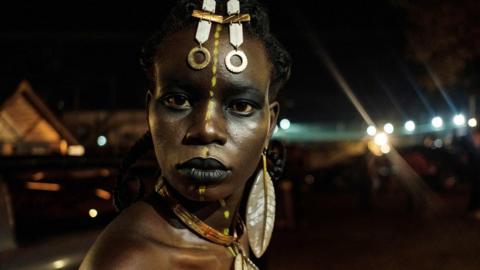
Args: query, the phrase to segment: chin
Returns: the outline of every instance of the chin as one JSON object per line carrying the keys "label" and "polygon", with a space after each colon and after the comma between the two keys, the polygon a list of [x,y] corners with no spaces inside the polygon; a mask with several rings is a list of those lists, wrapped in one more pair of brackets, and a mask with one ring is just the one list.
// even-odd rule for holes
{"label": "chin", "polygon": [[[203,186],[184,179],[181,180],[177,178],[177,182],[173,183],[169,181],[170,186],[172,186],[180,195],[189,200],[201,202],[216,201],[227,198],[231,196],[237,191],[241,189],[240,187],[236,188],[229,183],[228,178],[221,182],[211,185],[205,185]],[[204,190],[202,194],[199,192],[199,188],[203,188]]]}

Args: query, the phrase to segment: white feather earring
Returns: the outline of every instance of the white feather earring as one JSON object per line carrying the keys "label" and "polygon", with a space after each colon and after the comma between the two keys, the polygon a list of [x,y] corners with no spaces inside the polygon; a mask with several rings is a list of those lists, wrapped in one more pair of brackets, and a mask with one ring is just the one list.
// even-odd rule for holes
{"label": "white feather earring", "polygon": [[246,222],[248,238],[250,246],[254,254],[257,258],[261,257],[267,248],[271,238],[274,226],[275,214],[275,193],[273,183],[267,171],[266,150],[262,154],[263,170],[259,171],[255,179],[248,198],[246,214]]}

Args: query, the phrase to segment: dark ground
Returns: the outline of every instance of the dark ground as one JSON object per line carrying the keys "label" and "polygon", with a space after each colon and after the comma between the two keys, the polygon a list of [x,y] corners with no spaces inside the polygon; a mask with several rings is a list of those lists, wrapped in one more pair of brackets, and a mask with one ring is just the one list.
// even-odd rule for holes
{"label": "dark ground", "polygon": [[[463,188],[436,195],[430,202],[433,207],[422,213],[414,213],[406,211],[406,203],[404,194],[398,191],[376,194],[372,209],[368,211],[359,209],[357,193],[321,193],[305,192],[295,199],[297,212],[295,214],[297,218],[295,229],[276,228],[267,256],[268,267],[260,267],[264,270],[304,269],[339,270],[476,270],[480,269],[480,222],[469,218],[465,209],[468,201],[468,188]],[[47,263],[49,257],[63,253],[71,260],[79,262],[99,231],[93,231],[74,234],[74,237],[56,237],[39,241],[36,246],[22,247],[16,255],[16,267],[0,264],[0,269],[40,269],[22,267],[22,262],[35,261],[39,267],[41,262]],[[281,225],[282,214],[279,210],[278,217]]]}
{"label": "dark ground", "polygon": [[433,207],[424,214],[407,213],[402,193],[384,194],[377,196],[372,211],[359,211],[355,195],[304,194],[304,198],[310,210],[303,215],[307,221],[299,222],[294,230],[280,229],[274,233],[268,261],[270,269],[280,270],[285,269],[359,270],[375,269],[380,270],[469,270],[480,269],[480,223],[468,217],[465,210],[468,200],[468,192],[466,189],[444,194],[437,194]]}

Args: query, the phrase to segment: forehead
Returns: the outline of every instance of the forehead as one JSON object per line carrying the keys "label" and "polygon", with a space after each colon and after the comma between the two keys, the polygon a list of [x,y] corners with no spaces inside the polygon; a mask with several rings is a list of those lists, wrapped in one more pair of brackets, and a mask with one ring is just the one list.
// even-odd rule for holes
{"label": "forehead", "polygon": [[[217,24],[212,24],[212,27],[209,38],[202,46],[209,50],[212,57],[209,65],[201,70],[195,70],[190,67],[187,62],[187,56],[191,49],[199,46],[194,38],[196,29],[196,25],[184,29],[167,36],[162,42],[158,50],[155,61],[155,76],[157,79],[157,83],[163,80],[171,80],[182,81],[187,80],[191,83],[200,85],[209,84],[213,75],[212,68],[214,64],[214,35]],[[216,78],[218,86],[227,85],[237,85],[253,87],[262,91],[267,92],[270,84],[270,76],[271,64],[267,57],[265,48],[262,42],[244,33],[244,42],[238,49],[244,51],[248,59],[248,66],[243,72],[235,74],[226,69],[225,60],[226,55],[235,48],[229,43],[229,33],[228,24],[221,27],[218,43],[217,73]]]}

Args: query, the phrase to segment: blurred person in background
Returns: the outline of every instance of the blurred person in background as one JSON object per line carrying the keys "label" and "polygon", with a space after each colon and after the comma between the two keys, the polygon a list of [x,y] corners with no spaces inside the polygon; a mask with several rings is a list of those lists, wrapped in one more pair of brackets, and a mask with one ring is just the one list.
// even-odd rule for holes
{"label": "blurred person in background", "polygon": [[480,221],[480,167],[479,169],[480,161],[480,129],[477,128],[472,131],[472,138],[473,144],[470,151],[468,151],[469,155],[469,170],[468,170],[471,180],[471,188],[470,199],[469,203],[468,208],[473,218]]}

